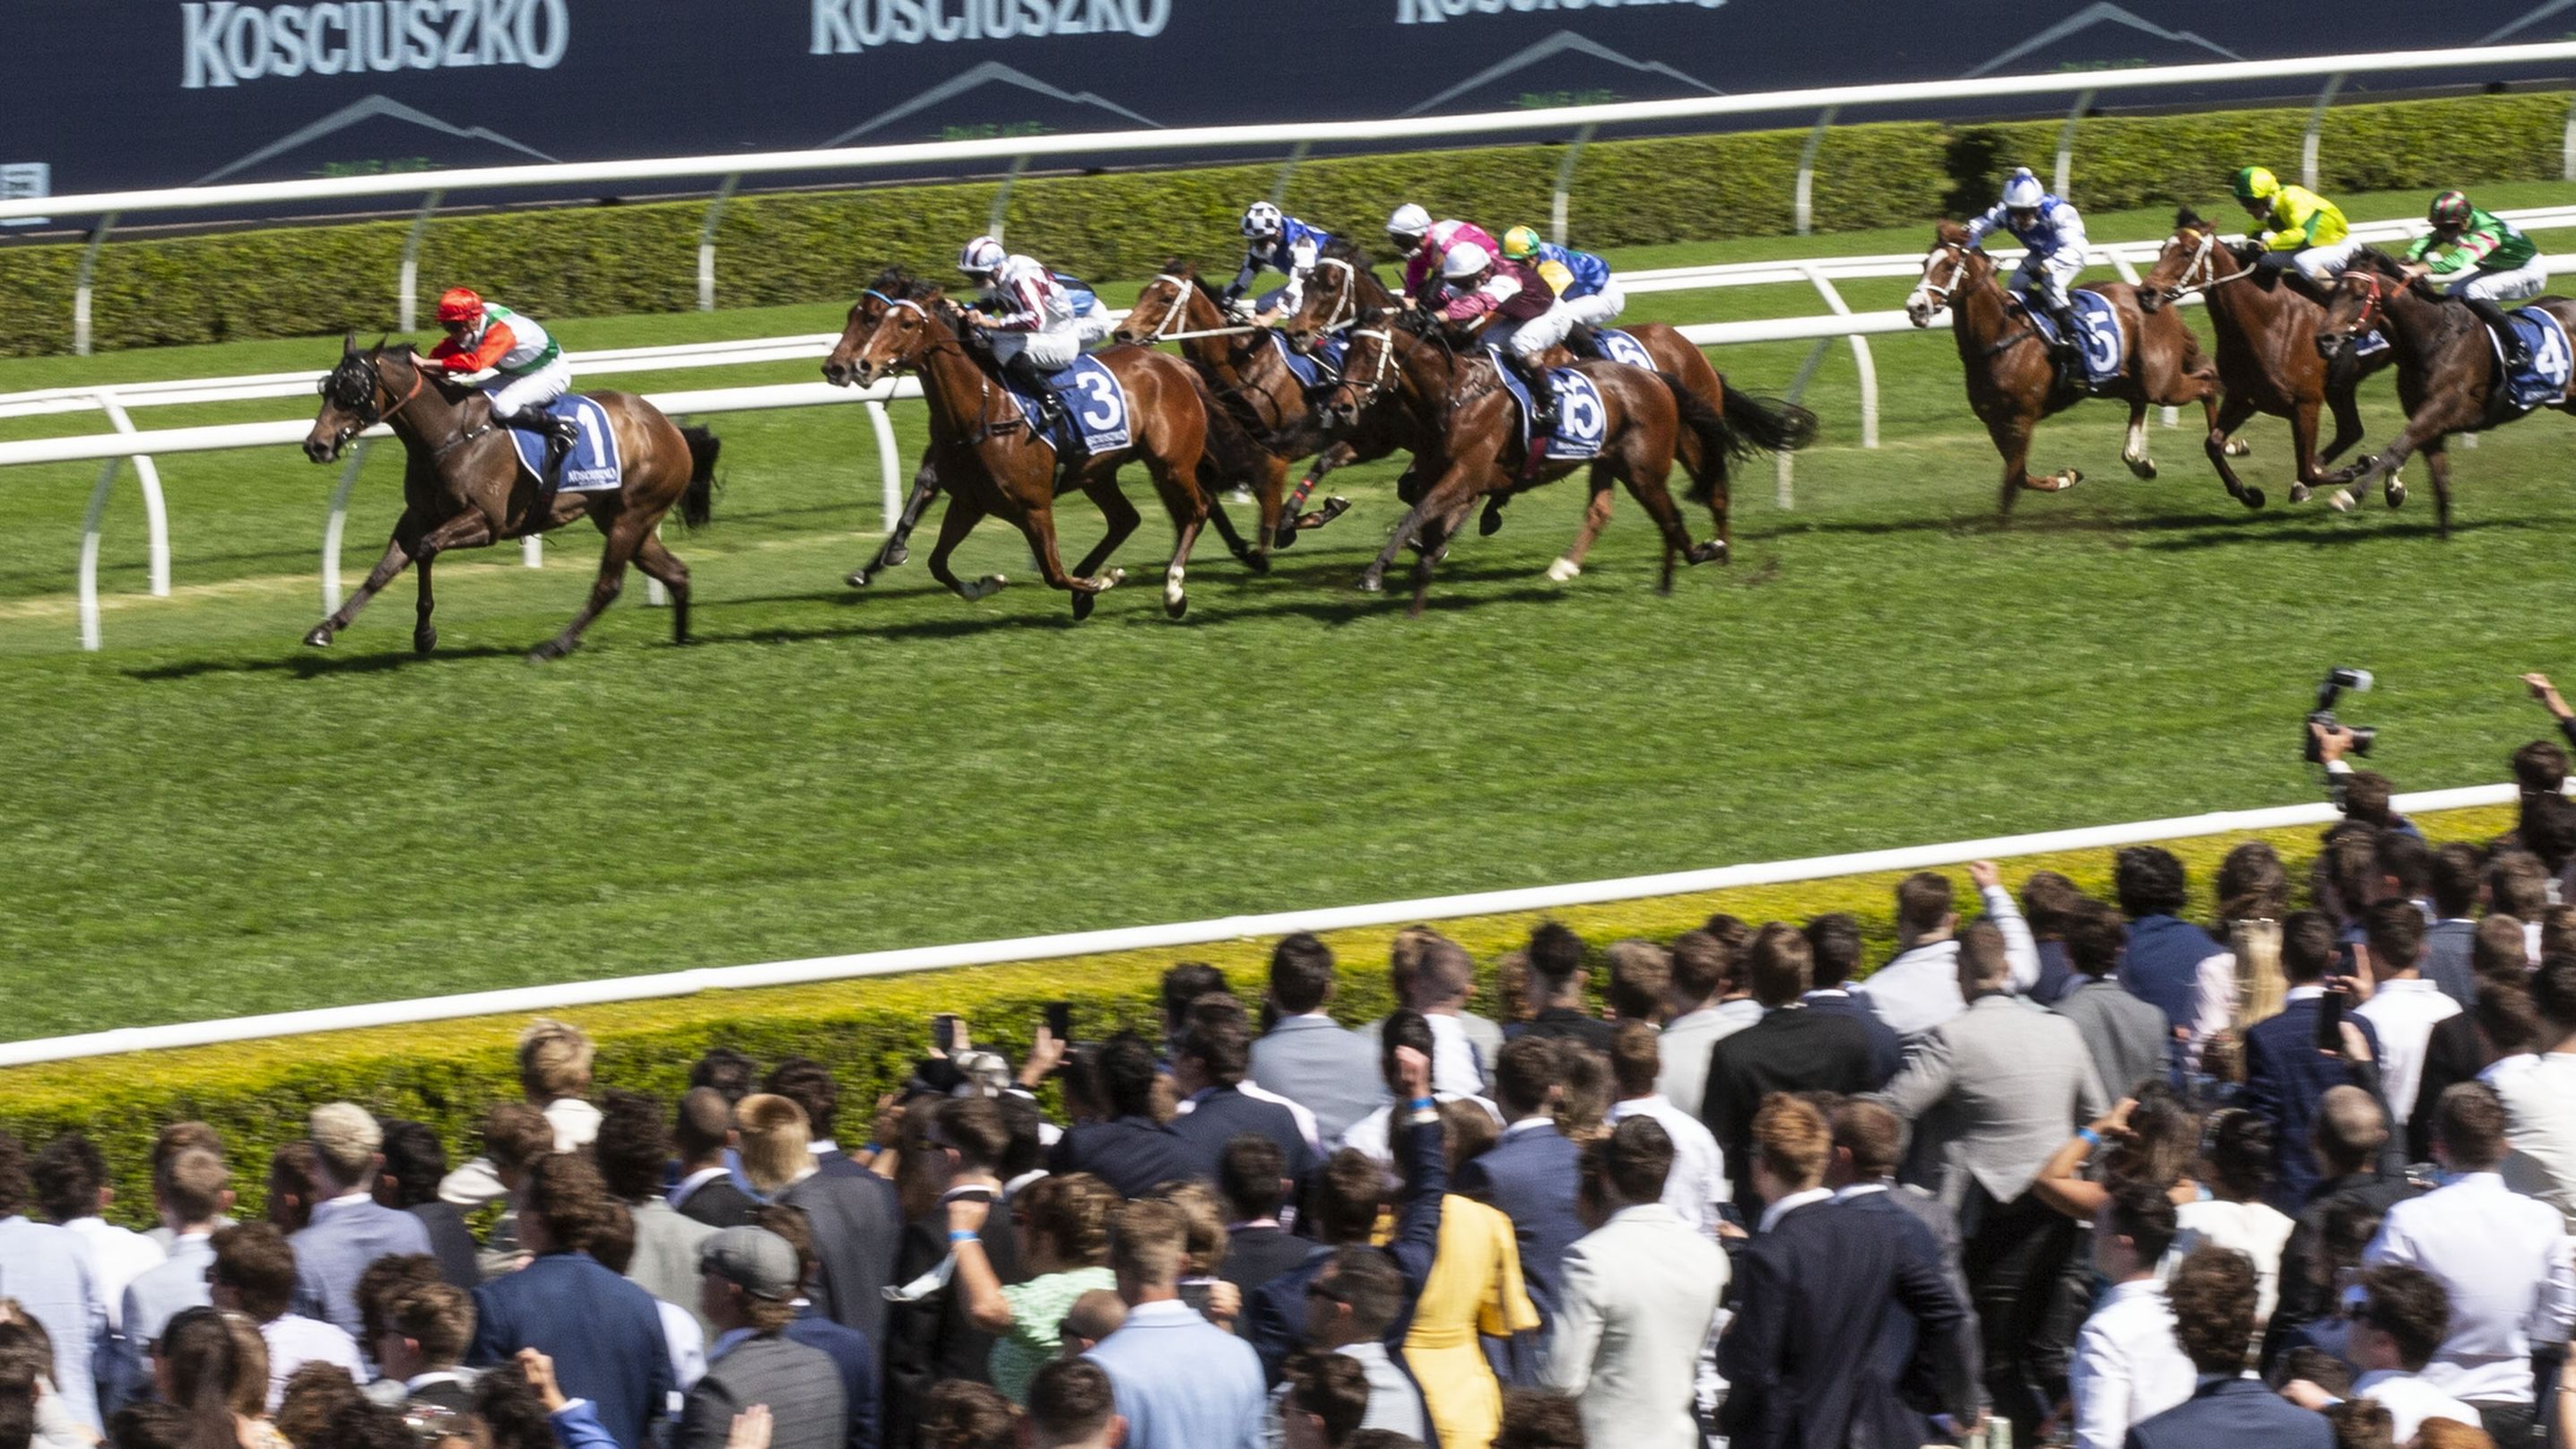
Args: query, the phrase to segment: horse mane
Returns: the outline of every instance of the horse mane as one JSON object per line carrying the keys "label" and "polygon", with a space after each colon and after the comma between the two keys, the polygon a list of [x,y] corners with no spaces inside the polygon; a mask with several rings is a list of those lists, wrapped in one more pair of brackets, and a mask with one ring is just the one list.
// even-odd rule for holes
{"label": "horse mane", "polygon": [[1344,235],[1336,233],[1324,246],[1320,255],[1352,263],[1364,271],[1375,265],[1359,243]]}
{"label": "horse mane", "polygon": [[888,298],[898,300],[921,300],[937,289],[935,285],[911,273],[898,262],[884,267],[870,283],[868,289]]}
{"label": "horse mane", "polygon": [[2178,208],[2174,216],[2173,225],[2176,230],[2210,228],[2214,225],[2201,217],[2194,208],[2185,205]]}
{"label": "horse mane", "polygon": [[1160,270],[1168,275],[1196,280],[1199,274],[1194,262],[1178,256],[1174,256],[1167,259]]}
{"label": "horse mane", "polygon": [[2347,269],[2360,269],[2391,280],[2405,280],[2405,268],[2393,258],[2373,248],[2364,247],[2355,251],[2347,262]]}

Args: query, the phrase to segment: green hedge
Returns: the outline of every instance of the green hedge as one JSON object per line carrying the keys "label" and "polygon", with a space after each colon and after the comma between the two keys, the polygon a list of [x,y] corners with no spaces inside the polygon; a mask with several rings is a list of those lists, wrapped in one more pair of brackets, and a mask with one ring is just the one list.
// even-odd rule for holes
{"label": "green hedge", "polygon": [[[99,264],[95,341],[103,349],[391,328],[404,221],[306,227],[111,244]],[[424,279],[465,278],[539,315],[590,316],[681,310],[696,304],[695,248],[704,202],[511,212],[434,221],[421,260]],[[850,296],[868,268],[888,258],[935,266],[987,222],[995,188],[983,183],[738,198],[725,211],[719,234],[719,299],[729,307],[826,301]],[[1801,130],[1595,143],[1581,155],[1569,208],[1578,240],[1606,247],[1788,232]],[[1143,277],[1175,253],[1213,260],[1232,252],[1241,205],[1271,189],[1278,171],[1270,165],[1036,179],[1012,192],[1007,227],[1015,244],[1096,279]],[[2321,147],[2330,190],[2547,178],[2558,175],[2567,96],[2538,94],[2346,105],[2332,110]],[[1813,219],[1825,231],[1908,223],[1987,204],[2011,165],[2050,166],[2059,122],[1953,127],[1922,123],[1851,124],[1830,132],[1817,164]],[[1293,176],[1290,209],[1369,238],[1396,198],[1499,225],[1545,221],[1562,147],[1545,144],[1308,161]],[[2093,209],[2219,199],[2225,172],[2248,160],[2293,165],[2306,112],[2257,110],[2088,121],[2079,132],[2073,192]],[[0,355],[65,352],[77,245],[0,248]]]}
{"label": "green hedge", "polygon": [[[472,1150],[474,1125],[488,1104],[516,1096],[512,1049],[522,1018],[482,1018],[0,1071],[0,1126],[35,1145],[65,1130],[85,1131],[101,1144],[115,1175],[118,1216],[141,1224],[152,1210],[145,1164],[153,1134],[171,1120],[204,1119],[223,1132],[247,1210],[257,1211],[267,1154],[299,1133],[308,1107],[341,1097],[434,1125],[459,1161]],[[1094,1040],[1118,1024],[1151,1029],[1159,974],[1177,958],[1217,964],[1249,1001],[1260,993],[1271,943],[1247,940],[1177,951],[1142,952],[770,990],[717,993],[562,1012],[598,1041],[598,1085],[677,1096],[692,1062],[711,1045],[732,1046],[765,1063],[800,1052],[831,1064],[844,1086],[843,1141],[865,1138],[870,1103],[901,1078],[923,1046],[933,1012],[963,1013],[975,1038],[1022,1056],[1044,1001],[1074,1000],[1078,1034]],[[1894,949],[1891,873],[1644,900],[1551,913],[1598,947],[1626,936],[1668,939],[1722,909],[1754,922],[1848,910],[1861,920],[1873,964]],[[1327,937],[1345,968],[1335,1014],[1352,1023],[1382,1015],[1390,999],[1383,968],[1391,928],[1339,932]],[[1442,927],[1485,963],[1525,942],[1536,915],[1446,921]],[[2110,895],[2109,851],[2011,861],[2009,883],[2041,868],[2061,870],[2093,894]],[[2175,842],[2196,889],[2194,912],[2209,914],[2208,881],[2238,836]],[[2423,822],[2435,839],[2485,839],[2511,826],[2509,809],[2432,816]],[[2300,882],[2317,845],[2313,830],[2267,833]],[[1489,973],[1478,1010],[1497,1011]]]}

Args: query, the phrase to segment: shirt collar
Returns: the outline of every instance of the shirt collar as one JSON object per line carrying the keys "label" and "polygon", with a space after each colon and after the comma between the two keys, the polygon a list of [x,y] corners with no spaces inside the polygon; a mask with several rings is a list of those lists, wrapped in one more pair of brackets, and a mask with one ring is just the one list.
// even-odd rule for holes
{"label": "shirt collar", "polygon": [[428,1371],[408,1379],[404,1386],[407,1392],[416,1393],[426,1387],[441,1383],[463,1383],[461,1375],[452,1368]]}
{"label": "shirt collar", "polygon": [[814,1156],[819,1157],[840,1152],[835,1139],[815,1139],[810,1142],[809,1149]]}
{"label": "shirt collar", "polygon": [[2096,1311],[2102,1306],[2149,1296],[2161,1297],[2164,1292],[2164,1286],[2151,1277],[2112,1284],[2108,1286],[2098,1304]]}
{"label": "shirt collar", "polygon": [[1202,1316],[1185,1301],[1174,1299],[1132,1305],[1125,1321],[1128,1326],[1169,1326],[1193,1322],[1205,1322]]}
{"label": "shirt collar", "polygon": [[1791,1212],[1809,1205],[1829,1200],[1833,1195],[1829,1189],[1819,1187],[1786,1195],[1766,1208],[1758,1222],[1757,1233],[1767,1233],[1783,1218]]}
{"label": "shirt collar", "polygon": [[712,1364],[755,1335],[755,1330],[749,1327],[740,1327],[723,1332],[708,1348],[706,1354],[707,1361]]}
{"label": "shirt collar", "polygon": [[1866,1181],[1854,1183],[1834,1193],[1831,1201],[1839,1204],[1861,1196],[1877,1193],[1885,1193],[1890,1190],[1885,1182]]}
{"label": "shirt collar", "polygon": [[359,1203],[373,1201],[364,1188],[357,1188],[336,1197],[315,1202],[312,1206],[312,1215],[315,1220],[344,1211]]}
{"label": "shirt collar", "polygon": [[1503,1135],[1509,1137],[1526,1131],[1554,1127],[1554,1119],[1545,1115],[1535,1115],[1514,1121],[1507,1126]]}
{"label": "shirt collar", "polygon": [[2290,986],[2284,994],[2284,1004],[2321,999],[2325,993],[2324,988],[2319,982]]}

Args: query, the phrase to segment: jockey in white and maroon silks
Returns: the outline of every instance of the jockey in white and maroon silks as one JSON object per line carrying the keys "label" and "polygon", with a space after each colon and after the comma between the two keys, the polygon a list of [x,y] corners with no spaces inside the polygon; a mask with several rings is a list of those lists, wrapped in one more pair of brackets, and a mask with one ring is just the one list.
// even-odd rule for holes
{"label": "jockey in white and maroon silks", "polygon": [[1044,427],[1053,430],[1066,421],[1063,407],[1047,379],[1076,361],[1083,339],[1071,296],[1048,269],[1029,257],[1006,253],[999,241],[988,235],[974,238],[961,251],[959,269],[981,284],[982,298],[966,315],[985,332],[994,357],[1006,379],[1041,405]]}
{"label": "jockey in white and maroon silks", "polygon": [[1438,306],[1443,319],[1460,328],[1486,318],[1477,340],[1495,346],[1528,386],[1531,402],[1532,454],[1538,452],[1538,438],[1553,431],[1556,421],[1554,394],[1542,357],[1563,340],[1572,322],[1554,291],[1530,264],[1491,254],[1471,241],[1450,248],[1436,293],[1424,302]]}
{"label": "jockey in white and maroon silks", "polygon": [[1444,259],[1460,244],[1476,244],[1489,258],[1501,256],[1503,249],[1490,234],[1468,222],[1448,218],[1434,223],[1422,206],[1409,203],[1399,207],[1389,218],[1386,229],[1391,243],[1407,258],[1403,295],[1419,302],[1424,296],[1424,287],[1441,279]]}

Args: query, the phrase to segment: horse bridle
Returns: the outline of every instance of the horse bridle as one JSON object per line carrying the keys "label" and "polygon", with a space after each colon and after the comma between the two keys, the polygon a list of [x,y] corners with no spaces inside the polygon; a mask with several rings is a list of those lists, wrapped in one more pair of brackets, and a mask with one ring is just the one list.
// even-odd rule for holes
{"label": "horse bridle", "polygon": [[1371,377],[1364,383],[1343,373],[1335,389],[1358,388],[1359,394],[1353,411],[1364,410],[1384,392],[1392,364],[1392,328],[1375,328],[1356,328],[1347,334],[1350,339],[1375,339],[1379,345],[1376,363]]}
{"label": "horse bridle", "polygon": [[[352,353],[348,360],[360,362],[367,380],[367,397],[363,406],[349,409],[356,421],[336,432],[331,443],[334,456],[357,434],[379,423],[388,423],[407,408],[423,391],[426,381],[426,372],[415,363],[412,386],[389,407],[378,411],[375,400],[384,390],[379,359]],[[342,400],[332,395],[331,384],[338,369],[320,379],[317,390],[326,398],[338,405]],[[458,437],[439,447],[436,452],[443,453],[463,440],[463,431],[460,427]]]}
{"label": "horse bridle", "polygon": [[1171,284],[1175,290],[1164,315],[1150,334],[1143,339],[1141,345],[1152,346],[1161,343],[1185,316],[1188,301],[1197,285],[1196,278],[1172,273],[1158,273],[1154,280]]}
{"label": "horse bridle", "polygon": [[1341,291],[1331,315],[1313,330],[1320,333],[1337,333],[1350,326],[1358,320],[1358,306],[1356,294],[1356,267],[1350,262],[1337,258],[1319,256],[1315,264],[1317,268],[1329,266],[1339,270],[1346,275]]}
{"label": "horse bridle", "polygon": [[[2339,280],[2352,282],[2365,292],[2367,299],[2351,330],[2353,336],[2363,336],[2377,329],[2384,312],[2386,289],[2393,284],[2379,274],[2354,267],[2342,273]],[[2394,286],[2402,288],[2410,282],[2395,282]]]}
{"label": "horse bridle", "polygon": [[[2217,243],[2217,235],[2214,228],[2198,232],[2199,240],[2191,259],[2176,282],[2165,290],[2166,301],[2179,301],[2188,296],[2205,293],[2217,286],[2251,275],[2256,269],[2250,265],[2223,276],[2217,273],[2214,259]],[[2205,271],[2208,275],[2206,281],[2194,282],[2193,277]]]}
{"label": "horse bridle", "polygon": [[1962,243],[1943,241],[1936,244],[1935,253],[1949,252],[1953,267],[1945,284],[1935,284],[1931,278],[1931,270],[1936,261],[1928,256],[1923,277],[1919,281],[1914,293],[1926,296],[1933,302],[1936,311],[1946,307],[1948,300],[1962,283],[1968,266],[1967,249]]}

